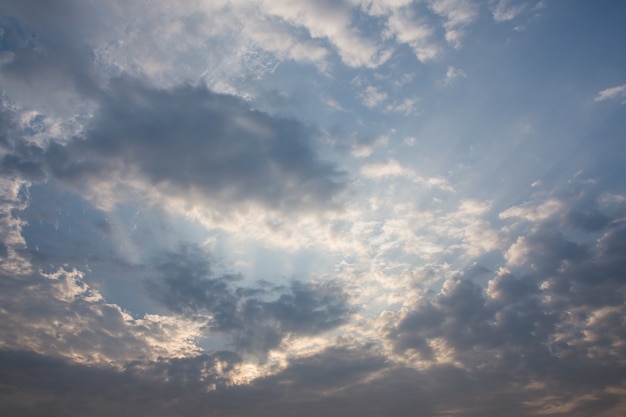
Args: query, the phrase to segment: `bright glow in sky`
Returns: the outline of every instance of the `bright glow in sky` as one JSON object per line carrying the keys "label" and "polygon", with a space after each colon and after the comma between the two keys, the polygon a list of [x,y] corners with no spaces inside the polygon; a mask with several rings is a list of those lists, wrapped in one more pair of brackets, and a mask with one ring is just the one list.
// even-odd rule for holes
{"label": "bright glow in sky", "polygon": [[399,416],[622,416],[626,414],[626,213],[626,3],[618,1],[534,0],[151,0],[3,0],[0,12],[0,412],[4,416]]}

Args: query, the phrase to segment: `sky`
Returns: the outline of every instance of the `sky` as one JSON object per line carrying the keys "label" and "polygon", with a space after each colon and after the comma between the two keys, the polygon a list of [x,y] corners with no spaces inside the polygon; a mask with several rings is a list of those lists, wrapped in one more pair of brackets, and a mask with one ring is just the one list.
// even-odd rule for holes
{"label": "sky", "polygon": [[626,414],[626,260],[626,3],[621,1],[537,0],[120,0],[3,0],[0,6],[0,413],[4,416],[377,416],[464,417],[527,416],[618,417]]}

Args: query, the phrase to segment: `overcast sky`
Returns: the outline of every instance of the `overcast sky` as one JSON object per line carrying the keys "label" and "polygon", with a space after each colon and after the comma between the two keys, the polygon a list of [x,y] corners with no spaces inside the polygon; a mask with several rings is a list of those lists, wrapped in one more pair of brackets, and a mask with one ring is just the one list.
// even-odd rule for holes
{"label": "overcast sky", "polygon": [[3,0],[0,6],[0,414],[4,416],[399,416],[521,417],[525,416],[622,417],[626,408],[626,2],[567,0],[112,0]]}

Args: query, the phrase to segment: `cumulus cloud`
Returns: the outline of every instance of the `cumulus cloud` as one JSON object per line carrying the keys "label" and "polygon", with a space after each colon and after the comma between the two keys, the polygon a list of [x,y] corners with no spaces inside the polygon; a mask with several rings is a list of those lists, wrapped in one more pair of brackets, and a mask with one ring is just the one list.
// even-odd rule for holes
{"label": "cumulus cloud", "polygon": [[258,20],[251,19],[243,27],[244,33],[258,45],[265,50],[275,54],[280,59],[291,59],[297,61],[309,61],[315,64],[322,70],[326,70],[328,66],[327,60],[329,53],[328,49],[321,44],[321,42],[310,40],[303,40],[299,39],[291,33],[289,25],[279,25],[276,21]]}
{"label": "cumulus cloud", "polygon": [[306,28],[312,37],[317,38],[324,37],[337,48],[338,53],[345,64],[356,67],[362,66],[375,67],[385,62],[390,56],[389,52],[382,49],[372,40],[359,33],[358,29],[351,24],[351,8],[349,2],[317,1],[307,1],[301,2],[296,5],[287,1],[267,1],[261,2],[266,13],[277,16],[294,25]]}
{"label": "cumulus cloud", "polygon": [[446,41],[456,48],[461,47],[461,40],[464,34],[464,28],[475,21],[478,17],[477,7],[473,2],[465,0],[432,0],[430,4],[431,9],[439,15],[445,18],[444,27]]}
{"label": "cumulus cloud", "polygon": [[[619,358],[623,355],[624,335],[614,320],[617,314],[624,314],[624,302],[626,295],[623,290],[624,262],[623,252],[624,225],[621,219],[584,231],[594,230],[596,238],[578,242],[560,233],[561,226],[554,218],[534,217],[534,227],[516,240],[506,254],[510,267],[500,269],[493,274],[485,290],[469,276],[447,278],[438,294],[431,296],[426,293],[416,299],[413,306],[399,312],[383,316],[387,337],[396,353],[409,358],[414,366],[421,368],[447,363],[466,369],[516,369],[530,378],[547,384],[578,385],[568,379],[573,371],[584,373],[595,366],[606,370],[621,365]],[[562,392],[553,394],[572,413],[583,413],[584,408],[604,395],[601,390],[586,401],[566,405]],[[607,378],[602,384],[612,385],[617,396],[621,385],[620,379]],[[548,405],[539,401],[532,406],[541,409]],[[578,195],[578,199],[589,201],[595,199]]]}
{"label": "cumulus cloud", "polygon": [[508,209],[499,214],[499,217],[504,219],[513,217],[514,218],[520,218],[529,221],[536,221],[545,220],[558,213],[564,209],[564,202],[556,198],[548,199],[540,203],[539,205],[529,204],[525,206],[515,206]]}
{"label": "cumulus cloud", "polygon": [[575,195],[567,197],[551,197],[539,202],[535,201],[530,201],[520,205],[511,207],[499,213],[499,218],[504,219],[519,219],[528,222],[536,222],[553,221],[558,223],[563,227],[569,227],[590,232],[600,230],[609,223],[608,214],[603,212],[600,201],[584,197],[584,193],[581,195]]}
{"label": "cumulus cloud", "polygon": [[416,56],[420,61],[425,62],[433,59],[438,56],[440,52],[440,48],[432,38],[433,34],[433,29],[427,22],[420,20],[410,8],[396,9],[388,18],[386,36],[395,38],[400,43],[408,44],[413,50]]}

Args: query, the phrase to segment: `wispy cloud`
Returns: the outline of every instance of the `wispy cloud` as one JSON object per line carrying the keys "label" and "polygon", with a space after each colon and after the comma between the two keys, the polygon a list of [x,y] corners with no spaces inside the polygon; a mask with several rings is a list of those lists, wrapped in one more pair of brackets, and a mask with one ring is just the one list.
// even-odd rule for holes
{"label": "wispy cloud", "polygon": [[464,34],[464,30],[478,18],[477,5],[470,1],[464,0],[430,0],[430,6],[434,12],[442,16],[446,19],[444,25],[446,41],[456,48],[460,47]]}
{"label": "wispy cloud", "polygon": [[413,50],[416,56],[420,61],[425,62],[436,58],[440,52],[440,48],[433,39],[433,29],[428,23],[416,17],[410,9],[400,9],[395,11],[388,17],[386,36],[395,38],[398,42],[408,44]]}
{"label": "wispy cloud", "polygon": [[360,95],[361,99],[364,105],[371,108],[378,106],[386,100],[388,96],[384,91],[380,91],[377,87],[373,86],[367,86],[364,91]]}
{"label": "wispy cloud", "polygon": [[443,79],[443,84],[447,86],[454,84],[457,80],[464,78],[468,78],[467,77],[466,73],[461,69],[453,66],[449,66]]}
{"label": "wispy cloud", "polygon": [[594,100],[598,102],[609,100],[617,100],[622,99],[622,104],[626,103],[626,84],[622,85],[609,88],[603,90],[598,93]]}
{"label": "wispy cloud", "polygon": [[519,2],[515,0],[500,0],[492,2],[492,13],[494,20],[501,22],[513,20],[522,12],[527,8],[527,4],[523,2]]}

